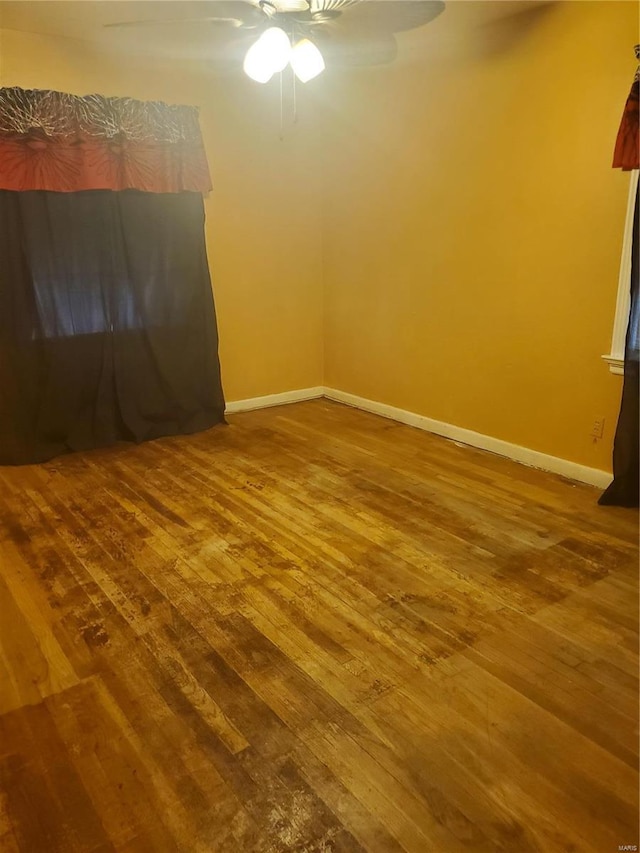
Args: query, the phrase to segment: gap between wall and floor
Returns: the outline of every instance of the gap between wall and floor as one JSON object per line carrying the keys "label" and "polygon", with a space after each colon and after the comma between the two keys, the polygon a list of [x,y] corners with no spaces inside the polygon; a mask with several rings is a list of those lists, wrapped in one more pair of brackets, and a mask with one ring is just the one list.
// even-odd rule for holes
{"label": "gap between wall and floor", "polygon": [[612,476],[609,472],[586,466],[441,421],[335,389],[320,386],[226,403],[226,413],[231,414],[321,398],[332,400],[474,447],[491,452],[529,466],[557,474],[577,481],[604,488],[611,482]]}

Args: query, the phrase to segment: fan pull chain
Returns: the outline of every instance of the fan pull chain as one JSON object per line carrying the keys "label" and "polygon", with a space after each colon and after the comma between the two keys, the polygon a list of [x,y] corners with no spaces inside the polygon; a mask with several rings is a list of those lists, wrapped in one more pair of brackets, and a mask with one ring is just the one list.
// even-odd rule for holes
{"label": "fan pull chain", "polygon": [[[284,140],[284,88],[283,77],[284,71],[281,71],[279,77],[280,118],[279,127],[279,139],[282,143]],[[293,120],[293,124],[297,124],[298,120],[297,93],[296,78],[295,74],[292,74],[292,98]]]}
{"label": "fan pull chain", "polygon": [[293,123],[296,124],[298,120],[297,103],[297,95],[296,74],[294,73],[292,74],[293,82]]}
{"label": "fan pull chain", "polygon": [[283,73],[281,70],[280,75],[280,79],[279,83],[280,87],[280,125],[279,138],[281,142],[284,140],[284,117],[283,94]]}

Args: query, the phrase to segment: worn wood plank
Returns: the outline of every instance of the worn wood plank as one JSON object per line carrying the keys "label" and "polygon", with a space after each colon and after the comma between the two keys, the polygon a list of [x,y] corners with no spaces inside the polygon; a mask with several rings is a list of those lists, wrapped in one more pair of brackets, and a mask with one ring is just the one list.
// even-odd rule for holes
{"label": "worn wood plank", "polygon": [[597,507],[595,490],[325,400],[232,416],[229,425],[196,435],[71,455],[40,466],[0,469],[0,848],[10,851],[166,851],[296,853],[432,851],[523,851],[592,853],[638,842],[638,525],[633,511]]}

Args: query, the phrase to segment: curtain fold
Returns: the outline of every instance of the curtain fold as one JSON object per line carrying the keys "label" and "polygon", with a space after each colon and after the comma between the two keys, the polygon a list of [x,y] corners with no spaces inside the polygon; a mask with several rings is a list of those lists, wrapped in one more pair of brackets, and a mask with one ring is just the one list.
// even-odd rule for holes
{"label": "curtain fold", "polygon": [[613,168],[620,168],[625,171],[633,170],[640,168],[640,144],[639,135],[640,113],[639,105],[640,89],[640,79],[635,79],[625,105],[615,145],[613,163]]}
{"label": "curtain fold", "polygon": [[217,328],[204,239],[204,211],[202,195],[194,192],[163,194],[129,190],[118,192],[99,190],[70,193],[0,190],[0,457],[0,465],[39,462],[68,451],[104,446],[120,439],[140,441],[165,435],[194,432],[224,421],[224,404],[217,353]]}
{"label": "curtain fold", "polygon": [[[599,504],[633,507],[639,506],[639,368],[640,322],[639,284],[640,270],[640,251],[638,230],[640,226],[640,185],[636,195],[633,231],[630,296],[630,311],[625,344],[624,375],[621,405],[614,441],[613,454],[613,481],[599,499]],[[640,72],[638,67],[623,113],[615,144],[613,167],[627,171],[640,168],[639,110]],[[640,45],[635,45],[635,57],[640,60]]]}
{"label": "curtain fold", "polygon": [[630,296],[630,313],[625,345],[624,376],[621,406],[614,440],[613,457],[613,470],[614,478],[611,484],[599,499],[600,505],[609,505],[635,507],[639,506],[639,475],[640,461],[639,454],[640,434],[639,390],[640,374],[639,370],[640,346],[640,243],[638,230],[640,226],[640,184],[636,196],[633,232]]}

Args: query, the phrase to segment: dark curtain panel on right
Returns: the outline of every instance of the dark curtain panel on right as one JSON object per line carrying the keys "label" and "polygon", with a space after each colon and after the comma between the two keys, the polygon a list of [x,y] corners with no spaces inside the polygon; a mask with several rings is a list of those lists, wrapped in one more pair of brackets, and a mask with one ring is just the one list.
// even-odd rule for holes
{"label": "dark curtain panel on right", "polygon": [[640,225],[640,186],[636,200],[634,222],[631,275],[631,297],[629,323],[626,338],[623,388],[621,406],[614,442],[613,459],[614,480],[598,501],[602,505],[609,505],[635,507],[639,506],[639,442],[639,380],[640,318],[639,281],[640,277],[640,242],[638,232]]}
{"label": "dark curtain panel on right", "polygon": [[216,320],[205,246],[203,198],[199,192],[149,193],[133,190],[68,192],[0,190],[0,465],[40,462],[64,452],[108,445],[120,439],[142,441],[166,435],[196,432],[224,421],[224,402],[220,377]]}

